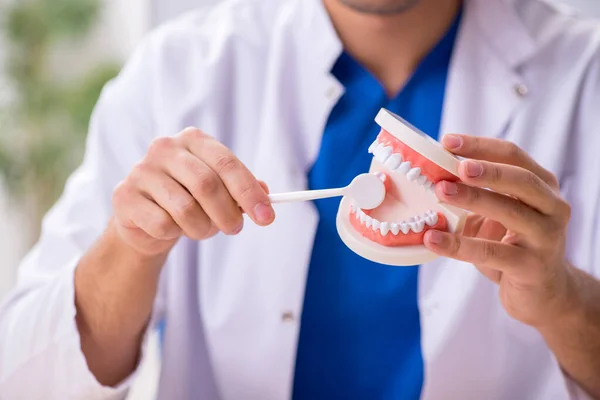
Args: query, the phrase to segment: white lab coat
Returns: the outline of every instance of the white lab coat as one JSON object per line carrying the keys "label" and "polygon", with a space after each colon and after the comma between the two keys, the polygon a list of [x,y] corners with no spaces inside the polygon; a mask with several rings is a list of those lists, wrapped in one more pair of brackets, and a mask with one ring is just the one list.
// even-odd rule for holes
{"label": "white lab coat", "polygon": [[[158,29],[146,39],[122,73],[103,93],[92,120],[85,161],[69,181],[62,198],[45,219],[41,240],[20,266],[18,284],[0,310],[0,399],[123,399],[135,373],[117,388],[101,387],[87,369],[74,320],[73,271],[79,258],[101,233],[111,213],[111,191],[144,154],[152,138],[175,134],[189,125],[200,127],[228,145],[275,192],[306,189],[306,172],[316,158],[327,117],[344,89],[328,72],[342,49],[320,0],[233,0],[191,13]],[[538,0],[468,0],[452,63],[441,130],[502,138],[516,142],[560,178],[563,192],[573,206],[567,255],[579,267],[600,278],[600,75],[600,29],[597,23],[580,20]],[[318,216],[311,203],[278,205],[276,223],[265,229],[248,224],[238,237],[217,236],[201,243],[183,239],[173,250],[163,273],[152,321],[167,319],[159,399],[283,400],[290,397],[306,274]],[[418,280],[425,368],[424,400],[542,400],[587,398],[562,371],[538,332],[508,317],[498,299],[498,287],[481,276],[473,266],[446,259],[439,259],[423,266]]]}

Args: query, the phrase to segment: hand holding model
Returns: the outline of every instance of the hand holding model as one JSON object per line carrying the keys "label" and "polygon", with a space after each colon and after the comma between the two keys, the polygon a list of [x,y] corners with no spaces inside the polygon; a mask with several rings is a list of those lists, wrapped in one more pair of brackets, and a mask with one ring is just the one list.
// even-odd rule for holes
{"label": "hand holding model", "polygon": [[439,182],[434,190],[440,201],[474,212],[467,219],[462,236],[434,230],[426,234],[424,243],[431,250],[441,255],[472,263],[487,277],[500,285],[500,295],[502,303],[509,314],[516,319],[533,326],[541,326],[554,319],[565,315],[574,308],[576,285],[573,279],[573,269],[565,258],[565,242],[570,213],[570,205],[560,196],[558,180],[555,176],[543,168],[517,146],[502,140],[459,135],[448,135],[442,140],[445,147],[456,155],[468,158],[460,163],[459,172],[461,182]]}

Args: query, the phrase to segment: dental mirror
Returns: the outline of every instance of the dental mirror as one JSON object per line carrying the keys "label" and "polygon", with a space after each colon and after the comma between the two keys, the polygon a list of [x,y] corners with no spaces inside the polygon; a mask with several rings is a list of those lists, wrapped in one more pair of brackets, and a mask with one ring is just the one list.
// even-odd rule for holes
{"label": "dental mirror", "polygon": [[377,175],[365,173],[357,176],[353,180],[349,185],[343,188],[302,191],[276,194],[269,195],[269,198],[272,203],[279,203],[305,201],[328,198],[346,196],[352,199],[357,207],[363,209],[368,210],[373,209],[381,205],[385,197],[385,186],[383,181]]}

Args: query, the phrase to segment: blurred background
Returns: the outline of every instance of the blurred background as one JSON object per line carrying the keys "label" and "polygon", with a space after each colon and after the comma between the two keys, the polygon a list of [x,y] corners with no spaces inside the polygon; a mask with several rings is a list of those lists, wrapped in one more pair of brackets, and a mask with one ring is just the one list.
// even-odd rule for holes
{"label": "blurred background", "polygon": [[[144,35],[155,26],[192,8],[212,3],[219,0],[0,0],[0,302],[14,283],[19,261],[37,239],[39,232],[40,220],[62,191],[65,180],[81,160],[89,117],[103,85],[116,74]],[[153,399],[159,367],[155,341],[148,363],[143,366],[141,375],[129,399]],[[600,0],[555,0],[583,14],[600,18]]]}

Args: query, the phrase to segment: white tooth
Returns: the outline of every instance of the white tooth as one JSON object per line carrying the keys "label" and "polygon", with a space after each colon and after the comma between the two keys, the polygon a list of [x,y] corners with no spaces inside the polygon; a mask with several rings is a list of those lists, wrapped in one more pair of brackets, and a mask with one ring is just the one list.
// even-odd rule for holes
{"label": "white tooth", "polygon": [[364,224],[366,220],[366,216],[367,217],[362,211],[358,214],[360,214],[360,219],[362,224]]}
{"label": "white tooth", "polygon": [[414,181],[419,178],[421,170],[419,167],[411,169],[407,174],[407,177],[409,181]]}
{"label": "white tooth", "polygon": [[400,225],[400,230],[405,234],[407,234],[408,233],[410,229],[409,225],[405,222],[402,222],[398,225]]}
{"label": "white tooth", "polygon": [[429,226],[433,226],[437,224],[438,220],[438,215],[439,214],[430,212],[426,218],[426,222]]}
{"label": "white tooth", "polygon": [[380,163],[385,163],[387,159],[391,156],[392,152],[393,151],[391,147],[387,146],[380,151],[377,157],[378,161],[382,162]]}
{"label": "white tooth", "polygon": [[402,157],[399,153],[395,153],[389,157],[385,163],[385,164],[389,169],[394,170],[400,165],[402,161]]}
{"label": "white tooth", "polygon": [[383,143],[378,142],[376,147],[374,149],[373,153],[375,157],[375,158],[379,158],[379,155],[385,146]]}
{"label": "white tooth", "polygon": [[426,183],[427,179],[427,177],[423,175],[421,175],[418,179],[417,181],[419,185],[424,185]]}
{"label": "white tooth", "polygon": [[425,224],[423,220],[420,220],[412,222],[410,224],[411,229],[416,233],[419,233],[423,231],[424,227]]}
{"label": "white tooth", "polygon": [[351,203],[350,206],[352,212],[356,212],[356,207],[355,205]]}
{"label": "white tooth", "polygon": [[406,161],[406,162],[401,163],[399,167],[395,170],[398,172],[403,173],[405,174],[409,172],[411,168],[411,166],[410,162]]}
{"label": "white tooth", "polygon": [[376,219],[373,218],[372,223],[372,229],[375,231],[379,230],[381,223],[381,222]]}
{"label": "white tooth", "polygon": [[423,185],[426,189],[431,190],[433,189],[433,183],[434,182],[428,181]]}
{"label": "white tooth", "polygon": [[360,218],[360,216],[361,212],[358,208],[355,214],[355,217],[358,221]]}
{"label": "white tooth", "polygon": [[373,220],[373,218],[369,216],[366,216],[366,227],[369,228],[371,227]]}
{"label": "white tooth", "polygon": [[400,228],[399,224],[395,223],[392,223],[391,226],[391,230],[394,235],[398,235],[399,231],[400,233]]}
{"label": "white tooth", "polygon": [[368,153],[372,154],[375,150],[379,143],[376,139],[370,146],[368,149]]}
{"label": "white tooth", "polygon": [[390,226],[389,222],[382,222],[380,226],[380,231],[382,236],[383,236],[387,235],[390,230]]}

